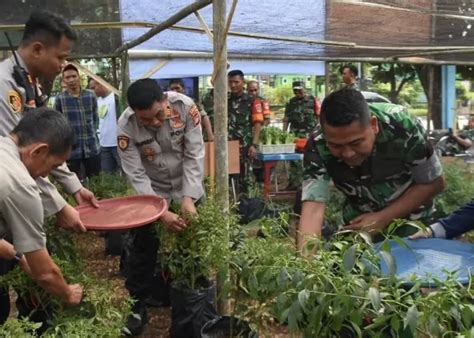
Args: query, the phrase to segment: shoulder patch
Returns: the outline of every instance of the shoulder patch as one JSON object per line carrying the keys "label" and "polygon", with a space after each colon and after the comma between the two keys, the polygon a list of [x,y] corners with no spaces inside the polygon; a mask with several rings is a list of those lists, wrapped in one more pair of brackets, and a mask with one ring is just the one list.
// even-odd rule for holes
{"label": "shoulder patch", "polygon": [[21,112],[22,108],[22,102],[20,94],[16,91],[15,90],[12,90],[8,91],[8,100],[10,107],[14,113],[18,113]]}
{"label": "shoulder patch", "polygon": [[170,118],[171,126],[174,129],[179,129],[183,128],[185,124],[184,123],[181,118],[181,114],[177,111],[173,110],[171,120]]}
{"label": "shoulder patch", "polygon": [[117,137],[117,143],[119,148],[123,151],[124,151],[128,148],[130,140],[129,137],[121,135]]}
{"label": "shoulder patch", "polygon": [[194,127],[195,127],[200,124],[200,114],[199,110],[196,105],[197,104],[193,104],[190,109],[189,112],[189,114],[191,117],[192,118]]}

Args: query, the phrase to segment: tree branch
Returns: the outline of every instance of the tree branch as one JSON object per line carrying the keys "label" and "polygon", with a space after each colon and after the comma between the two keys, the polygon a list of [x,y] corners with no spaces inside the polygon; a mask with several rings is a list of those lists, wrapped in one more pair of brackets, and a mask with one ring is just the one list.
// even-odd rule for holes
{"label": "tree branch", "polygon": [[162,31],[170,27],[189,15],[203,8],[212,3],[212,0],[198,0],[193,3],[183,8],[178,12],[169,18],[148,31],[144,34],[137,38],[133,40],[128,42],[116,49],[115,54],[119,54],[142,43],[151,38]]}

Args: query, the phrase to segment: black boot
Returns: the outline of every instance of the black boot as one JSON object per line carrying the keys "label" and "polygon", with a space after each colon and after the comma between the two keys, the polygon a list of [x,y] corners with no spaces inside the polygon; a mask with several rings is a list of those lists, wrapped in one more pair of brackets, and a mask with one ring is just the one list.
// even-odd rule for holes
{"label": "black boot", "polygon": [[144,301],[137,301],[132,308],[132,313],[128,316],[127,321],[127,326],[123,330],[124,333],[129,336],[137,336],[143,333],[145,326],[148,322],[148,319],[146,305]]}

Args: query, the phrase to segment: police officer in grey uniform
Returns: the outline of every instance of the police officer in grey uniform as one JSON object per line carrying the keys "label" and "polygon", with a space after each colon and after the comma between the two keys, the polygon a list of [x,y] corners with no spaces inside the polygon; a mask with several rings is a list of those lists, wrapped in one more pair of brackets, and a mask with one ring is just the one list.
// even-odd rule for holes
{"label": "police officer in grey uniform", "polygon": [[[8,136],[17,125],[24,114],[34,108],[43,104],[41,92],[38,83],[38,78],[51,82],[59,74],[71,51],[73,42],[77,38],[74,32],[62,18],[49,12],[41,11],[32,14],[26,23],[23,37],[18,50],[13,53],[14,55],[0,63],[0,136]],[[46,177],[37,177],[36,182],[40,190],[45,216],[56,214],[58,223],[62,227],[77,231],[86,231],[77,211],[64,200],[55,187]],[[71,173],[64,164],[51,172],[52,176],[59,182],[67,193],[72,194],[77,202],[81,204],[87,202],[97,205],[94,195],[82,186],[75,174]],[[0,275],[7,273],[12,268],[8,261],[0,259]],[[4,307],[9,301],[8,293],[0,288],[0,307]]]}
{"label": "police officer in grey uniform", "polygon": [[[73,41],[77,38],[74,32],[64,21],[60,16],[47,12],[34,12],[26,23],[23,39],[15,55],[5,60],[0,63],[0,136],[7,136],[15,127],[23,115],[31,109],[42,105],[41,94],[38,84],[38,77],[51,82],[59,74],[72,48]],[[42,192],[42,199],[46,216],[57,214],[58,224],[65,228],[80,231],[86,231],[80,219],[78,212],[63,199],[53,184],[46,178],[37,178],[37,183]],[[73,195],[76,201],[81,204],[85,202],[96,204],[95,198],[91,192],[83,187],[75,174],[70,172],[65,164],[64,164],[52,172],[53,177],[59,182],[67,193]]]}
{"label": "police officer in grey uniform", "polygon": [[[163,92],[157,83],[149,78],[135,81],[128,89],[127,96],[129,107],[123,113],[118,123],[118,147],[123,169],[137,194],[156,194],[181,205],[181,214],[197,215],[195,203],[203,197],[204,147],[199,110],[191,98],[176,92]],[[126,333],[136,335],[141,333],[147,321],[146,300],[152,293],[152,280],[157,256],[158,242],[153,226],[147,225],[130,231],[128,249],[126,286],[132,298],[138,301],[133,306],[133,313],[128,320]],[[170,231],[181,231],[186,227],[185,221],[179,216],[169,211],[159,219]]]}
{"label": "police officer in grey uniform", "polygon": [[[82,297],[82,287],[78,284],[68,285],[64,279],[60,270],[52,260],[46,248],[46,235],[43,228],[44,215],[40,192],[34,178],[48,175],[50,171],[58,166],[68,159],[74,142],[74,132],[66,119],[58,112],[45,108],[40,108],[34,110],[25,116],[15,128],[9,137],[0,137],[0,208],[0,257],[13,266],[17,263],[42,287],[51,294],[61,298],[67,305],[78,305]],[[10,303],[2,305],[0,309],[0,326],[8,318]]]}

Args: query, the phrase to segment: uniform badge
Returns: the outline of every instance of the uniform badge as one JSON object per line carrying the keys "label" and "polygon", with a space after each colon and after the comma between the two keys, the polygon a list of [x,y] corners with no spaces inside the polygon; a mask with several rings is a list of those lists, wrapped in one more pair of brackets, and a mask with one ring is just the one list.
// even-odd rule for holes
{"label": "uniform badge", "polygon": [[184,127],[184,122],[182,121],[180,113],[173,110],[171,120],[171,127],[174,129],[180,129]]}
{"label": "uniform badge", "polygon": [[8,100],[10,107],[14,113],[18,113],[21,112],[22,108],[22,102],[20,94],[16,91],[15,90],[12,90],[8,91]]}
{"label": "uniform badge", "polygon": [[122,151],[124,151],[128,148],[129,144],[129,137],[125,136],[121,135],[123,136],[118,136],[117,140],[118,146]]}
{"label": "uniform badge", "polygon": [[192,118],[194,127],[195,127],[200,124],[200,120],[201,120],[199,109],[197,107],[195,103],[191,108],[189,112],[189,114],[191,117]]}
{"label": "uniform badge", "polygon": [[153,162],[155,158],[156,153],[152,148],[146,147],[143,149],[143,153],[145,157],[146,157],[148,161]]}
{"label": "uniform badge", "polygon": [[165,118],[168,119],[172,117],[172,110],[170,106],[168,105],[165,110],[166,116]]}

